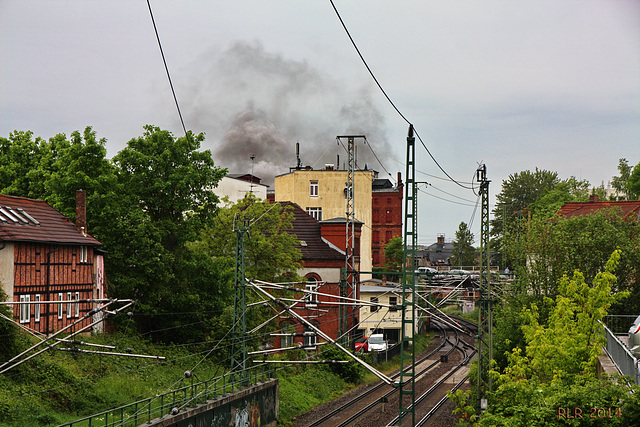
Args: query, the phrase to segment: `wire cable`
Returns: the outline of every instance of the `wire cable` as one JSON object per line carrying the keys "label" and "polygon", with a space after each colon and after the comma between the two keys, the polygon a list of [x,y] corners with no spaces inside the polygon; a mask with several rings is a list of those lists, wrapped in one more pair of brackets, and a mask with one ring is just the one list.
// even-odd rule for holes
{"label": "wire cable", "polygon": [[448,174],[431,153],[411,122],[405,117],[386,92],[372,71],[359,49],[344,22],[333,1],[334,0],[329,0],[341,24],[353,46],[368,72],[386,99],[404,121],[409,125],[413,126],[415,134],[422,145],[436,165],[450,180],[465,189],[471,189],[455,179]]}
{"label": "wire cable", "polygon": [[176,95],[167,64],[164,53],[159,36],[152,10],[149,0],[147,0],[147,3],[150,15],[152,21],[158,44],[161,54],[165,69],[168,79],[173,96],[174,100],[185,135],[186,137],[187,132],[181,112]]}

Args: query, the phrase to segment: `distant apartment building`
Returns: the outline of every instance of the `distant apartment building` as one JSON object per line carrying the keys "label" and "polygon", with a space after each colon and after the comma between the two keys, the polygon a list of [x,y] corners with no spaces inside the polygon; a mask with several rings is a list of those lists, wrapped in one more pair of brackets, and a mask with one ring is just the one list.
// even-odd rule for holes
{"label": "distant apartment building", "polygon": [[[320,221],[345,219],[347,215],[346,209],[347,193],[346,189],[347,181],[347,170],[334,170],[333,165],[327,165],[321,170],[314,170],[310,168],[295,169],[286,174],[275,176],[275,189],[274,198],[275,202],[289,201],[298,205],[311,216]],[[373,202],[372,185],[378,174],[371,170],[358,170],[353,173],[353,187],[354,213],[355,219],[363,224],[360,242],[359,257],[355,260],[356,268],[363,272],[371,272],[373,267],[372,260],[372,208]],[[363,273],[360,279],[367,279],[371,277],[371,273]],[[339,248],[344,251],[347,247]]]}
{"label": "distant apartment building", "polygon": [[218,184],[219,185],[212,190],[223,202],[224,197],[228,199],[230,203],[235,203],[239,200],[243,199],[247,194],[251,194],[260,199],[266,200],[268,185],[262,184],[260,178],[250,174],[226,174]]}
{"label": "distant apartment building", "polygon": [[400,172],[398,173],[397,180],[397,185],[395,185],[388,179],[374,179],[372,186],[372,263],[373,267],[385,267],[385,254],[384,250],[387,242],[396,237],[402,237],[403,232],[402,228],[403,220],[403,185]]}

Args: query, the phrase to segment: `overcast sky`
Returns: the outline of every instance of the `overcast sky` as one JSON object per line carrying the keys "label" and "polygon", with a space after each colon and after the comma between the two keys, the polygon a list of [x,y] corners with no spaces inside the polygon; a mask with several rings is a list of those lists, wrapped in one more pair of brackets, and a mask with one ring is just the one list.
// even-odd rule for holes
{"label": "overcast sky", "polygon": [[[367,63],[397,108],[414,126],[435,159],[455,180],[471,182],[479,163],[486,163],[492,199],[510,174],[538,168],[556,171],[562,179],[572,176],[605,186],[617,172],[618,159],[627,158],[632,165],[640,162],[640,0],[421,1],[334,0],[336,6]],[[207,134],[203,148],[211,150],[218,165],[229,168],[231,173],[251,172],[250,154],[255,154],[254,173],[268,181],[296,164],[295,143],[300,142],[302,164],[318,166],[347,160],[343,149],[336,144],[336,135],[365,134],[369,145],[357,143],[360,167],[366,163],[383,177],[405,174],[407,122],[390,105],[364,67],[328,0],[150,1],[186,128]],[[145,0],[0,0],[0,136],[7,137],[14,130],[30,130],[44,139],[92,126],[99,137],[106,137],[109,157],[115,155],[130,139],[142,135],[144,124],[154,124],[179,136],[183,134]],[[460,222],[466,222],[478,234],[480,213],[474,193],[449,181],[417,141],[417,179],[432,184],[419,194],[419,243],[431,244],[439,233],[452,240]]]}

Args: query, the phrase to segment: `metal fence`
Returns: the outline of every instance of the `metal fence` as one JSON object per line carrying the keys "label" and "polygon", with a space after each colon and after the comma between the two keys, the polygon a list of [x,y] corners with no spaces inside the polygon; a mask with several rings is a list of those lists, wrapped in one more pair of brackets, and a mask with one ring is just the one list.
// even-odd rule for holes
{"label": "metal fence", "polygon": [[137,426],[149,422],[153,419],[162,417],[171,414],[174,408],[194,407],[210,399],[215,399],[226,394],[245,388],[251,384],[267,381],[275,375],[273,368],[262,364],[247,370],[246,375],[242,377],[237,373],[231,373],[205,381],[190,384],[153,397],[145,399],[114,408],[58,426],[60,427]]}
{"label": "metal fence", "polygon": [[627,346],[605,325],[603,325],[606,338],[607,339],[606,350],[609,355],[623,375],[626,375],[632,378],[636,384],[640,384],[640,379],[638,371],[638,360],[633,355]]}
{"label": "metal fence", "polygon": [[602,323],[608,328],[616,335],[626,335],[629,329],[635,320],[639,316],[635,315],[608,315],[603,317]]}

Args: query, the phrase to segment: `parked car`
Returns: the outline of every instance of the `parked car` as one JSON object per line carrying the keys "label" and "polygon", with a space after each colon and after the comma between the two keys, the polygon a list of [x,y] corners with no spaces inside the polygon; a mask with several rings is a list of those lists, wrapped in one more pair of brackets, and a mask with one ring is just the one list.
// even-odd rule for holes
{"label": "parked car", "polygon": [[415,273],[421,276],[429,276],[429,275],[433,276],[439,272],[435,269],[430,267],[418,267],[418,268]]}
{"label": "parked car", "polygon": [[369,351],[383,351],[387,350],[388,346],[387,342],[384,338],[383,334],[372,334],[368,340],[368,345]]}
{"label": "parked car", "polygon": [[363,337],[356,339],[354,346],[356,352],[368,352],[369,350],[368,338],[366,337]]}
{"label": "parked car", "polygon": [[631,351],[635,357],[640,357],[640,316],[638,316],[630,328],[628,332],[628,346]]}

